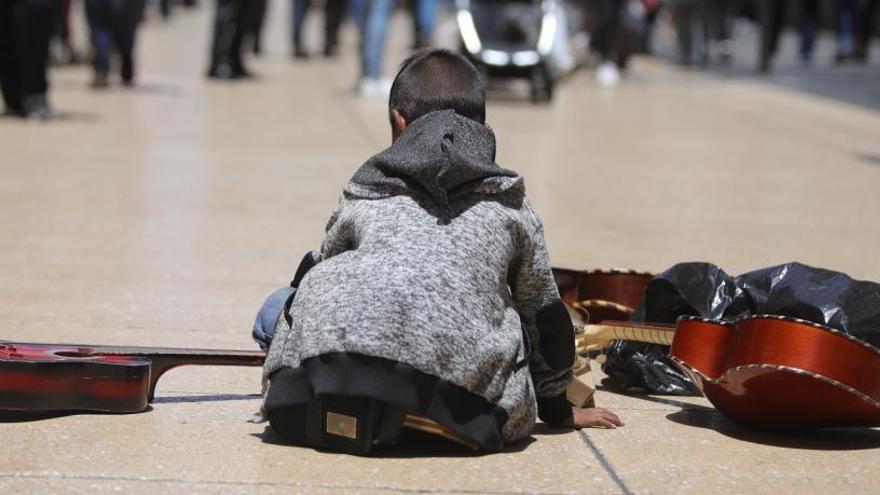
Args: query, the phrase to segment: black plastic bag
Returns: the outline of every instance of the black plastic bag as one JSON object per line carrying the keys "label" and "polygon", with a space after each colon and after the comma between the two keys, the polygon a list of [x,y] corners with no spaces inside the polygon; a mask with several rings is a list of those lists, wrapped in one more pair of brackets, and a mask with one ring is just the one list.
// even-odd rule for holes
{"label": "black plastic bag", "polygon": [[[735,319],[746,315],[771,314],[799,318],[828,326],[855,336],[875,346],[880,346],[880,284],[854,280],[845,274],[794,262],[753,271],[734,278],[715,265],[708,263],[691,262],[676,265],[649,282],[643,300],[630,320],[672,324],[681,314],[717,319]],[[603,371],[609,376],[602,382],[605,386],[620,390],[641,390],[654,394],[697,395],[699,391],[689,378],[678,370],[667,356],[669,346],[618,341],[608,349]]]}

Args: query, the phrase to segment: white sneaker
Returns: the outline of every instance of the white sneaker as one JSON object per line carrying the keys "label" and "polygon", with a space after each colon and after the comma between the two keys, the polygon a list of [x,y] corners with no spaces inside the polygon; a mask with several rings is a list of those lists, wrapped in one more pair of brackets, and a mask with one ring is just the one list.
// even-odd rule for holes
{"label": "white sneaker", "polygon": [[609,62],[604,62],[599,67],[596,74],[596,79],[599,84],[604,87],[612,87],[617,85],[620,80],[620,75],[615,63]]}
{"label": "white sneaker", "polygon": [[366,78],[362,78],[359,82],[357,88],[357,92],[360,96],[368,98],[383,98],[387,99],[389,97],[392,83],[391,80],[383,78],[376,79]]}

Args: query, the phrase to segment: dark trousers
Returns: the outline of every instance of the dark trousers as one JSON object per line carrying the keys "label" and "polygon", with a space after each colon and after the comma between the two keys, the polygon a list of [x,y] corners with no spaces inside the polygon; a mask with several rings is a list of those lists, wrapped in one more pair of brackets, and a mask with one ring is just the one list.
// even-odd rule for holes
{"label": "dark trousers", "polygon": [[594,39],[592,46],[599,54],[603,62],[609,61],[624,65],[621,47],[621,20],[626,2],[622,0],[591,0],[588,4],[593,12],[598,16],[599,22],[593,35]]}
{"label": "dark trousers", "polygon": [[254,4],[249,10],[249,15],[247,32],[251,40],[251,45],[254,53],[260,53],[262,50],[262,32],[265,22],[268,5],[266,0],[251,0]]}
{"label": "dark trousers", "polygon": [[[338,43],[338,32],[343,20],[345,5],[344,0],[325,0],[325,20],[324,31],[325,51],[334,49]],[[301,47],[301,43],[304,23],[307,13],[311,5],[311,0],[293,0],[292,13],[292,39],[294,48]]]}
{"label": "dark trousers", "polygon": [[[760,63],[759,70],[764,72],[769,71],[773,57],[777,51],[779,38],[785,21],[786,6],[789,2],[785,0],[754,0],[757,7],[759,21],[761,25]],[[819,0],[804,0],[800,3],[801,11],[801,38],[800,53],[803,60],[809,60],[812,54],[819,15]]]}
{"label": "dark trousers", "polygon": [[64,46],[70,46],[71,42],[71,31],[70,20],[71,0],[62,0],[60,15],[57,17],[56,22],[55,34],[61,41]]}
{"label": "dark trousers", "polygon": [[49,44],[60,7],[60,0],[0,0],[0,86],[7,109],[17,113],[23,112],[23,99],[32,95],[44,95],[48,89],[46,70],[49,53]]}
{"label": "dark trousers", "polygon": [[248,32],[249,22],[252,18],[251,9],[257,6],[257,2],[250,0],[217,0],[212,43],[210,73],[214,73],[227,69],[231,70],[233,74],[242,75],[246,73],[242,59],[242,44],[244,37]]}
{"label": "dark trousers", "polygon": [[880,0],[867,0],[858,12],[857,19],[860,21],[857,27],[856,51],[859,58],[866,59],[873,31],[873,24],[877,14],[877,8],[880,4]]}
{"label": "dark trousers", "polygon": [[136,30],[142,19],[146,0],[86,0],[85,5],[94,53],[93,67],[96,74],[106,75],[110,69],[110,59],[114,46],[120,55],[122,79],[128,83],[132,80],[134,71],[133,52],[136,39]]}

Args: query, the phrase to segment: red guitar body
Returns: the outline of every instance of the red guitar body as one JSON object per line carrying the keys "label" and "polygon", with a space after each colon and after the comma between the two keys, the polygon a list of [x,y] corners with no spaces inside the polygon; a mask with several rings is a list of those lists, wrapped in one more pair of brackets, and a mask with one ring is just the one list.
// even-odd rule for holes
{"label": "red guitar body", "polygon": [[590,270],[576,270],[554,267],[553,272],[560,294],[570,313],[575,324],[581,325],[609,320],[627,320],[641,301],[648,283],[653,277],[652,273],[629,270],[612,269]]}
{"label": "red guitar body", "polygon": [[66,410],[128,413],[144,411],[152,400],[156,384],[163,373],[176,366],[192,364],[260,366],[264,359],[264,353],[245,351],[214,351],[186,349],[143,348],[54,344],[33,344],[0,342],[0,410],[37,411],[57,411]]}
{"label": "red guitar body", "polygon": [[670,356],[702,389],[705,395],[720,412],[735,422],[754,428],[770,430],[788,430],[821,427],[854,426],[880,426],[880,350],[854,337],[827,327],[800,320],[774,316],[753,316],[730,323],[683,316],[678,322]]}

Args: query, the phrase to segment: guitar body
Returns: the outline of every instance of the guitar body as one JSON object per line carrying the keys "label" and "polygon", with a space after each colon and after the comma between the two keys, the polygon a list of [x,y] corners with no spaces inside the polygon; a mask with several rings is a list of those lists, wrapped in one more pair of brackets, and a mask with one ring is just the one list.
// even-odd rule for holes
{"label": "guitar body", "polygon": [[610,269],[582,271],[555,267],[553,271],[561,297],[572,315],[575,324],[583,325],[589,322],[597,323],[606,320],[627,320],[641,301],[648,283],[653,277],[652,273],[630,270]]}
{"label": "guitar body", "polygon": [[718,410],[733,421],[753,428],[776,431],[823,427],[862,426],[880,426],[880,351],[866,343],[834,329],[796,319],[773,316],[753,316],[732,323],[685,317],[679,320],[672,345],[670,356],[694,381]]}
{"label": "guitar body", "polygon": [[29,411],[92,411],[122,413],[142,412],[152,400],[156,383],[162,374],[173,367],[188,364],[237,365],[260,366],[264,358],[264,353],[247,351],[211,351],[187,349],[142,348],[54,344],[0,343],[0,410]]}

